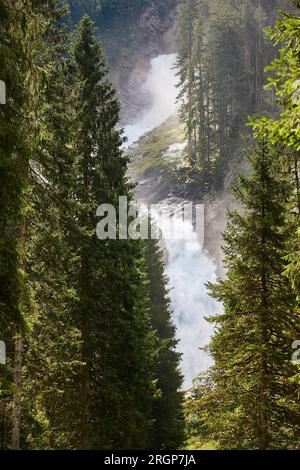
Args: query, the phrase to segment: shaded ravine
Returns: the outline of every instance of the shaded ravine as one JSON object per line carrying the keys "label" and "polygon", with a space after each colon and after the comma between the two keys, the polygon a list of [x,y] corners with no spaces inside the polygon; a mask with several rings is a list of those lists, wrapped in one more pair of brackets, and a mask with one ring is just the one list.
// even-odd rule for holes
{"label": "shaded ravine", "polygon": [[[193,378],[208,367],[211,361],[208,355],[199,349],[209,342],[212,332],[212,327],[203,317],[220,312],[220,307],[214,300],[209,297],[205,284],[216,279],[216,266],[212,259],[207,255],[200,242],[199,236],[193,229],[192,222],[176,216],[176,239],[165,239],[164,244],[167,251],[166,275],[168,276],[174,323],[177,327],[178,349],[182,354],[182,369],[184,376],[184,389],[190,388]],[[143,135],[161,124],[177,110],[176,99],[176,78],[174,68],[176,55],[162,55],[152,60],[150,72],[143,88],[150,96],[152,104],[132,123],[128,124],[125,128],[129,146],[135,142]],[[158,224],[164,238],[168,224],[167,217],[160,217]],[[174,201],[168,198],[163,201],[164,206],[175,203],[178,208],[186,202],[178,198]],[[151,202],[139,192],[139,197],[143,203]]]}

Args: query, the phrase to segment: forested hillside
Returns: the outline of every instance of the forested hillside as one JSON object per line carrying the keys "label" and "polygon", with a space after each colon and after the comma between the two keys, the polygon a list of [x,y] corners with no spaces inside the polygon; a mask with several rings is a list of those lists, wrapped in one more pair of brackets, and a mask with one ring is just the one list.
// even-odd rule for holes
{"label": "forested hillside", "polygon": [[[300,223],[299,153],[300,149],[300,5],[298,0],[78,0],[63,2],[58,0],[0,0],[0,450],[129,450],[174,451],[180,449],[300,450],[300,419]],[[226,275],[217,279],[215,262],[200,241],[201,235],[192,217],[186,222],[181,215],[184,205],[227,197],[228,175],[232,176],[235,209],[227,212],[222,245]],[[142,224],[164,235],[164,226],[150,215],[137,222],[130,211],[126,223],[120,214],[120,196],[131,204],[140,194],[129,177],[129,168],[148,188],[140,198],[144,204],[152,202],[150,191],[171,210],[170,219],[189,229],[185,238],[141,239]],[[146,81],[157,102],[165,93],[173,100],[170,110],[176,110],[176,85],[155,81],[156,76],[171,79],[177,73],[178,110],[158,126],[154,115],[168,102],[149,104],[141,92]],[[140,126],[139,141],[126,150],[125,122],[138,126],[148,109],[152,121]],[[106,237],[99,237],[99,219],[112,209],[115,217],[106,221]],[[193,383],[186,381],[186,370],[192,371]],[[236,174],[245,160],[244,173]]]}
{"label": "forested hillside", "polygon": [[[0,109],[1,131],[1,236],[0,253],[1,299],[0,303],[1,339],[6,344],[7,360],[1,367],[0,427],[0,448],[5,449],[119,449],[179,446],[183,439],[181,405],[179,358],[175,350],[175,330],[172,326],[159,253],[151,245],[151,256],[144,254],[145,246],[138,240],[99,240],[96,235],[96,208],[101,203],[117,204],[119,195],[131,197],[125,175],[127,162],[122,150],[123,138],[117,127],[120,107],[113,88],[107,77],[107,66],[91,20],[84,16],[70,42],[64,30],[65,11],[58,8],[59,2],[10,2],[0,1],[1,20],[1,76],[7,87],[7,104]],[[154,281],[161,288],[161,296],[152,301]],[[173,381],[166,388],[162,367]],[[155,281],[151,272],[157,268]]]}
{"label": "forested hillside", "polygon": [[269,67],[268,89],[275,93],[276,103],[280,108],[270,116],[264,108],[255,111],[263,116],[250,119],[256,140],[256,148],[248,152],[251,170],[250,176],[240,175],[234,190],[235,197],[243,211],[232,211],[227,214],[227,227],[224,234],[224,254],[227,271],[225,279],[209,285],[212,296],[223,303],[224,314],[210,317],[209,321],[216,325],[215,333],[207,349],[214,360],[214,365],[196,380],[192,391],[186,402],[186,415],[190,447],[245,449],[299,449],[299,430],[300,418],[299,395],[299,356],[293,350],[297,348],[300,326],[299,295],[300,291],[299,276],[299,136],[299,51],[300,25],[299,16],[282,13],[278,16],[276,27],[268,30],[268,36],[281,51]]}
{"label": "forested hillside", "polygon": [[264,69],[270,62],[274,54],[273,42],[264,34],[264,29],[274,24],[277,9],[289,3],[284,1],[232,0],[225,2],[221,0],[204,1],[194,0],[187,0],[180,3],[178,26],[178,57],[179,97],[181,104],[181,115],[185,123],[188,142],[187,155],[192,171],[193,179],[210,188],[220,189],[228,172],[235,160],[235,167],[241,157],[240,152],[249,144],[250,130],[246,128],[247,116],[262,112],[273,113],[277,110],[274,94],[264,89],[265,80]]}

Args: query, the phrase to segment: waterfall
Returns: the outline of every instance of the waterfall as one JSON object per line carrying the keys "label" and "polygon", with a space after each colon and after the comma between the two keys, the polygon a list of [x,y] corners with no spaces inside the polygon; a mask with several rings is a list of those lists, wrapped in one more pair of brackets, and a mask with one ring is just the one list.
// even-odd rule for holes
{"label": "waterfall", "polygon": [[142,93],[146,93],[150,98],[151,103],[150,108],[141,113],[141,115],[137,117],[136,121],[125,126],[125,134],[128,140],[126,145],[128,146],[137,141],[140,137],[154,128],[160,126],[170,116],[177,111],[176,97],[177,93],[176,86],[177,81],[174,69],[176,58],[176,54],[171,54],[167,55],[161,55],[155,58],[151,62],[151,67],[146,80],[141,90]]}
{"label": "waterfall", "polygon": [[[176,230],[183,234],[182,238],[170,239],[166,238],[165,243],[168,254],[168,262],[166,268],[166,274],[169,280],[170,295],[173,312],[173,319],[177,328],[178,349],[182,354],[182,369],[184,377],[184,388],[189,388],[192,384],[192,380],[201,372],[205,371],[211,363],[209,355],[199,349],[209,343],[213,328],[205,319],[206,316],[220,312],[220,307],[215,300],[209,296],[206,286],[206,282],[212,282],[216,280],[216,266],[203,249],[190,221],[177,218],[176,223]],[[164,234],[164,220],[159,226]]]}
{"label": "waterfall", "polygon": [[[176,216],[176,230],[183,234],[183,236],[165,240],[165,244],[168,254],[168,259],[166,267],[166,274],[169,280],[170,295],[174,322],[177,328],[178,349],[182,354],[182,369],[184,376],[184,388],[190,388],[193,378],[199,373],[206,370],[211,362],[210,357],[199,348],[208,343],[212,333],[212,326],[203,317],[220,312],[220,307],[218,303],[209,297],[205,283],[216,280],[216,267],[214,263],[204,251],[197,235],[194,231],[191,221],[182,219]],[[177,93],[176,85],[177,81],[174,68],[176,55],[162,55],[152,60],[148,77],[142,91],[147,91],[151,97],[151,106],[140,115],[135,122],[127,125],[125,129],[129,145],[136,141],[147,132],[160,125],[169,117],[177,111],[176,97]],[[161,216],[158,223],[163,236],[169,222]],[[180,205],[183,201],[178,200],[176,204]]]}

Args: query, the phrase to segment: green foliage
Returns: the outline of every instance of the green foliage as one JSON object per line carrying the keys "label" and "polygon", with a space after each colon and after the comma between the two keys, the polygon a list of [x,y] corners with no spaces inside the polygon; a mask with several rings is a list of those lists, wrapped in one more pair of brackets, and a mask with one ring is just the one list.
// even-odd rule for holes
{"label": "green foliage", "polygon": [[[141,449],[153,445],[154,405],[157,395],[158,356],[171,376],[178,363],[178,356],[167,343],[161,343],[152,324],[150,295],[142,242],[129,240],[99,240],[96,236],[96,209],[102,202],[117,205],[120,194],[130,197],[126,178],[127,160],[122,153],[123,135],[117,128],[120,108],[115,91],[108,79],[106,62],[92,22],[86,15],[76,30],[71,46],[64,31],[63,14],[55,2],[25,2],[17,1],[13,7],[3,0],[0,4],[2,14],[0,55],[6,65],[1,77],[7,83],[8,103],[0,109],[1,132],[0,291],[0,314],[1,336],[8,348],[8,362],[1,369],[1,448],[48,449]],[[160,427],[175,418],[180,407],[180,394],[176,392],[171,406],[173,415],[166,413]],[[180,422],[167,442],[161,438],[161,446],[180,442]],[[179,373],[174,371],[174,387],[181,385]],[[16,334],[24,347],[13,349]]]}
{"label": "green foliage", "polygon": [[172,155],[168,159],[168,149],[174,142],[184,144],[185,138],[185,134],[184,125],[180,122],[176,116],[172,116],[164,123],[159,127],[154,129],[139,139],[137,152],[138,158],[130,163],[130,168],[133,173],[135,178],[140,178],[144,175],[146,171],[156,168],[163,168],[166,170],[164,176],[165,179],[171,178],[174,174],[170,172],[181,168],[185,163],[179,154],[177,159]]}
{"label": "green foliage", "polygon": [[264,38],[263,29],[273,15],[276,6],[271,10],[261,2],[246,0],[240,1],[232,0],[225,2],[218,0],[211,1],[199,0],[182,0],[179,12],[178,43],[179,50],[177,66],[179,81],[179,93],[178,98],[181,103],[181,117],[186,126],[188,145],[188,160],[208,189],[213,185],[217,188],[221,188],[230,164],[236,157],[238,149],[247,135],[243,127],[248,114],[261,111],[262,109],[274,111],[274,103],[269,102],[268,95],[263,94],[263,71],[270,54],[271,43]]}
{"label": "green foliage", "polygon": [[154,426],[151,447],[155,449],[173,450],[181,447],[184,438],[183,413],[182,406],[183,394],[180,390],[182,383],[182,377],[179,369],[180,355],[176,350],[177,342],[175,336],[175,328],[171,320],[170,301],[166,287],[167,280],[164,274],[164,266],[162,260],[162,253],[156,240],[147,240],[145,243],[145,256],[147,268],[147,273],[149,281],[150,301],[149,305],[152,325],[158,336],[159,340],[159,351],[156,363],[155,375],[157,379],[157,386],[159,391],[159,395],[154,404],[153,409]]}
{"label": "green foliage", "polygon": [[[49,37],[54,31],[51,26],[63,11],[56,9],[56,1],[46,3],[41,1],[24,2],[20,0],[12,3],[4,0],[0,2],[1,17],[0,42],[1,80],[5,81],[7,92],[7,103],[0,108],[0,155],[1,177],[0,272],[1,281],[0,302],[1,334],[9,352],[9,358],[1,379],[1,420],[3,424],[1,448],[18,446],[20,426],[18,396],[20,392],[20,383],[16,379],[16,364],[20,359],[14,348],[14,339],[16,335],[25,337],[29,326],[29,319],[34,309],[32,302],[32,293],[25,267],[28,260],[28,222],[33,210],[31,197],[34,183],[30,173],[30,163],[39,164],[38,147],[40,140],[46,132],[44,117],[46,105],[44,90],[50,76],[50,70],[53,65],[52,52],[58,42],[53,42],[51,48],[47,42]],[[10,434],[10,410],[13,403],[14,432]]]}
{"label": "green foliage", "polygon": [[208,349],[214,360],[214,364],[198,387],[199,413],[206,427],[204,435],[217,441],[221,448],[263,449],[298,448],[299,410],[297,403],[297,387],[291,379],[297,370],[292,361],[292,346],[299,324],[295,295],[284,277],[285,260],[295,228],[288,216],[286,208],[290,202],[292,193],[289,175],[283,173],[278,151],[274,151],[266,142],[260,142],[251,158],[252,176],[240,176],[235,193],[244,210],[242,214],[236,211],[228,214],[229,220],[224,236],[225,244],[224,248],[227,276],[225,280],[210,286],[212,295],[224,304],[224,314],[208,319],[216,325],[216,331]]}
{"label": "green foliage", "polygon": [[[132,89],[132,71],[139,62],[145,55],[145,51],[152,56],[155,52],[160,53],[161,47],[161,39],[172,26],[172,22],[175,17],[176,8],[178,0],[134,0],[69,0],[71,17],[75,26],[84,14],[88,14],[95,23],[98,36],[101,40],[106,56],[113,71],[114,82],[117,83],[123,102],[128,104],[128,96],[130,96],[130,102],[134,106],[136,97]],[[135,102],[139,107],[139,99]]]}
{"label": "green foliage", "polygon": [[[269,82],[267,87],[274,90],[281,108],[279,116],[275,119],[265,116],[250,119],[250,123],[253,127],[254,131],[257,136],[267,137],[271,142],[285,145],[289,169],[294,178],[294,202],[293,200],[295,222],[299,226],[300,202],[299,169],[300,129],[299,113],[300,107],[300,83],[299,79],[300,59],[300,18],[294,14],[287,14],[282,12],[277,21],[275,29],[269,29],[268,33],[274,44],[281,47],[279,56],[273,60],[272,65],[268,67],[269,75]],[[290,251],[286,259],[288,263],[285,272],[297,297],[299,316],[300,269],[299,260],[299,227],[297,233],[290,244]],[[299,384],[299,373],[294,377],[294,382]],[[296,7],[300,8],[299,1],[292,1]],[[299,334],[299,327],[297,333]]]}
{"label": "green foliage", "polygon": [[257,136],[265,136],[273,143],[280,142],[299,151],[300,149],[300,127],[299,123],[300,89],[299,72],[300,62],[299,58],[300,50],[300,18],[292,16],[282,13],[277,21],[275,30],[268,29],[268,35],[273,41],[275,46],[281,46],[279,57],[273,60],[273,64],[267,68],[270,73],[267,87],[275,90],[279,104],[283,107],[279,119],[271,119],[267,117],[263,117],[258,120],[250,119]]}

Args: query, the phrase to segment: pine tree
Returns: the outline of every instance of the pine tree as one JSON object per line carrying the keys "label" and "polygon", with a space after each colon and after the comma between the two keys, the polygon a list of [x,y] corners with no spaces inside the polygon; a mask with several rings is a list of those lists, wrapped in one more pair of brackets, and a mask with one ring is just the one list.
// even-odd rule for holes
{"label": "pine tree", "polygon": [[209,409],[208,424],[209,430],[222,448],[268,449],[281,448],[297,448],[297,434],[299,430],[299,412],[296,386],[290,379],[297,370],[291,359],[291,345],[299,324],[299,317],[296,312],[295,296],[283,274],[289,243],[293,236],[293,229],[288,220],[286,208],[290,200],[291,190],[288,176],[282,173],[279,155],[263,140],[251,158],[252,172],[251,177],[241,176],[234,192],[244,209],[244,213],[233,212],[229,214],[229,222],[224,236],[225,244],[224,251],[228,277],[211,287],[213,296],[224,304],[224,314],[210,319],[217,324],[217,330],[208,348],[215,362],[207,377],[208,394],[204,402]]}
{"label": "pine tree", "polygon": [[193,133],[193,126],[195,117],[193,89],[194,82],[193,55],[193,34],[195,18],[196,18],[197,4],[197,0],[183,0],[180,5],[179,12],[179,16],[177,40],[178,48],[177,69],[179,94],[178,99],[181,103],[181,116],[186,125],[188,146],[188,159],[190,164],[192,165],[196,162],[195,145]]}
{"label": "pine tree", "polygon": [[[267,138],[273,143],[279,143],[286,146],[286,158],[290,172],[293,177],[294,183],[294,213],[295,223],[299,226],[300,202],[299,167],[300,135],[299,112],[300,104],[299,77],[300,59],[299,61],[300,43],[300,18],[294,14],[289,14],[281,13],[277,20],[275,29],[268,31],[270,37],[276,46],[281,45],[280,56],[273,60],[272,64],[269,68],[273,74],[269,76],[269,82],[268,87],[274,90],[281,108],[280,116],[274,119],[264,116],[258,119],[250,119],[257,136]],[[287,257],[288,265],[286,269],[286,273],[298,298],[298,313],[300,308],[299,299],[299,286],[300,282],[299,257],[299,229],[290,246],[290,252]],[[300,8],[299,1],[293,1],[292,3],[295,7]],[[298,374],[295,379],[299,386],[300,382],[298,369]]]}
{"label": "pine tree", "polygon": [[228,170],[229,160],[234,154],[236,145],[242,133],[241,129],[249,110],[249,92],[247,86],[247,73],[245,61],[244,32],[244,11],[241,3],[234,0],[225,3],[219,0],[215,0],[209,4],[209,22],[207,36],[207,60],[211,85],[211,97],[214,128],[213,133],[215,141],[215,181],[216,186],[220,188]]}
{"label": "pine tree", "polygon": [[149,303],[152,325],[157,334],[160,341],[159,348],[159,352],[156,362],[155,373],[159,395],[154,404],[153,411],[154,424],[153,431],[153,435],[151,447],[155,449],[178,449],[183,442],[184,434],[183,412],[182,408],[183,394],[180,390],[182,383],[182,377],[179,369],[180,355],[176,350],[177,341],[175,337],[176,331],[171,319],[170,302],[166,286],[167,280],[164,274],[164,267],[162,261],[162,253],[158,245],[156,240],[147,240],[145,243],[145,255],[150,292]]}
{"label": "pine tree", "polygon": [[[7,65],[2,77],[7,84],[8,104],[0,109],[1,129],[1,247],[1,323],[3,338],[8,346],[8,362],[1,377],[1,447],[49,449],[104,448],[144,448],[150,445],[152,434],[152,406],[156,392],[154,370],[157,342],[150,320],[148,295],[142,246],[139,241],[98,240],[96,236],[96,208],[103,202],[117,205],[119,195],[129,195],[125,176],[127,160],[122,153],[123,135],[117,129],[119,106],[112,86],[107,79],[107,70],[101,47],[95,38],[93,25],[87,17],[82,19],[68,60],[64,34],[58,21],[62,13],[53,2],[32,5],[26,10],[21,2],[8,9],[8,4],[1,2],[1,11],[5,20],[0,52]],[[16,75],[12,74],[11,62],[18,65]],[[10,38],[19,39],[10,44]]]}
{"label": "pine tree", "polygon": [[4,396],[5,396],[3,409],[5,428],[2,434],[4,436],[2,446],[16,449],[20,448],[21,412],[21,404],[23,381],[22,371],[24,338],[26,334],[28,321],[33,310],[27,272],[28,246],[28,222],[31,211],[30,197],[33,183],[29,169],[33,162],[37,162],[37,151],[40,139],[45,129],[42,116],[45,104],[44,86],[49,77],[47,66],[47,38],[50,34],[52,22],[60,17],[56,10],[56,1],[46,2],[24,2],[20,0],[12,4],[3,0],[0,4],[1,16],[3,20],[1,24],[1,44],[0,51],[1,61],[4,65],[1,73],[7,89],[7,104],[1,108],[1,226],[1,279],[1,316],[4,337],[9,353],[9,359],[5,369]]}
{"label": "pine tree", "polygon": [[273,15],[264,9],[263,3],[252,0],[231,0],[225,3],[220,0],[207,1],[203,0],[193,1],[183,0],[179,9],[178,32],[177,42],[179,51],[177,66],[179,94],[178,98],[181,104],[181,117],[186,126],[188,146],[188,158],[193,170],[191,174],[193,179],[201,183],[205,190],[209,189],[213,182],[216,189],[221,189],[232,160],[237,158],[238,149],[249,135],[244,125],[247,117],[250,113],[259,112],[263,109],[273,113],[275,106],[274,102],[263,90],[264,78],[263,71],[272,50],[272,44],[264,38],[263,29]]}
{"label": "pine tree", "polygon": [[145,279],[143,272],[143,257],[140,242],[124,240],[97,240],[95,229],[97,225],[96,208],[102,203],[109,203],[117,207],[119,195],[129,196],[125,176],[127,159],[122,154],[123,137],[117,128],[119,108],[114,89],[107,79],[107,70],[101,47],[94,35],[94,26],[86,15],[78,27],[73,47],[74,77],[79,86],[77,117],[79,124],[75,145],[79,155],[77,172],[76,195],[79,204],[77,217],[78,227],[73,236],[74,250],[79,247],[78,274],[75,284],[79,300],[74,311],[82,337],[82,360],[85,364],[81,373],[80,448],[141,448],[147,445],[151,428],[151,411],[155,391],[153,371],[155,348],[154,334],[150,326]]}
{"label": "pine tree", "polygon": [[210,78],[208,68],[205,43],[205,4],[201,0],[198,5],[197,14],[197,18],[195,22],[193,33],[194,37],[193,58],[194,78],[193,90],[195,105],[195,119],[194,128],[195,152],[197,156],[197,167],[202,175],[202,180],[209,183],[211,167],[211,155],[212,151],[211,144],[211,95]]}
{"label": "pine tree", "polygon": [[78,300],[74,281],[77,267],[78,249],[74,251],[71,241],[72,233],[76,232],[76,213],[77,203],[75,195],[77,154],[74,145],[77,130],[75,108],[77,101],[76,86],[68,65],[64,59],[67,44],[61,44],[56,56],[56,64],[46,91],[47,103],[47,110],[45,114],[47,133],[40,143],[39,154],[39,165],[31,168],[32,178],[35,182],[31,197],[33,209],[28,226],[29,240],[28,275],[35,307],[35,313],[30,319],[24,366],[24,421],[23,433],[26,438],[23,447],[38,449],[76,449],[79,441],[78,411],[80,407],[80,392],[78,388],[78,374],[83,365],[80,359],[81,333],[72,314]]}

